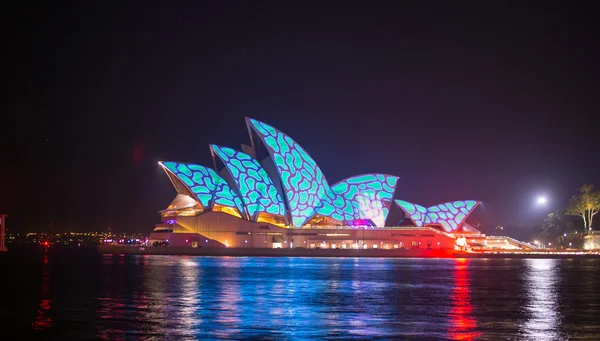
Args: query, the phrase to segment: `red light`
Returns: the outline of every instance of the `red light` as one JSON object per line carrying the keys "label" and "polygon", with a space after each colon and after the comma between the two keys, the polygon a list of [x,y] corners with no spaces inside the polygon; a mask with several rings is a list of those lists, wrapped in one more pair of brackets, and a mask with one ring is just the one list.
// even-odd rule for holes
{"label": "red light", "polygon": [[45,244],[43,245],[48,246],[49,243],[47,241],[43,243]]}
{"label": "red light", "polygon": [[468,259],[455,259],[455,264],[453,276],[453,288],[451,296],[452,302],[450,327],[448,333],[449,338],[453,340],[477,340],[481,334],[477,329],[477,322],[473,315],[473,306],[471,305],[469,271]]}

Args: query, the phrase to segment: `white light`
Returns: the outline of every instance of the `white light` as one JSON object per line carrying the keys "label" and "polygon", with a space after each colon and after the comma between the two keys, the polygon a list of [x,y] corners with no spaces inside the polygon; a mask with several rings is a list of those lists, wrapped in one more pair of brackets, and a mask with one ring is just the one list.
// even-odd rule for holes
{"label": "white light", "polygon": [[547,198],[544,196],[539,196],[536,201],[537,204],[540,205],[545,205],[547,202]]}

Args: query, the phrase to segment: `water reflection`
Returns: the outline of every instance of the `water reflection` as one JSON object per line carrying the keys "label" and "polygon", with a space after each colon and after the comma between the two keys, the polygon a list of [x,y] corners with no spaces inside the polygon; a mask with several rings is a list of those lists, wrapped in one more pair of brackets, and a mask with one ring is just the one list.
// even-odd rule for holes
{"label": "water reflection", "polygon": [[193,258],[185,257],[179,263],[179,273],[182,279],[181,297],[180,301],[181,307],[181,315],[179,320],[180,326],[180,334],[190,337],[198,331],[197,327],[203,323],[201,308],[202,307],[201,294],[201,286],[200,279],[202,275],[202,269],[199,265]]}
{"label": "water reflection", "polygon": [[49,272],[48,255],[46,254],[43,259],[43,272],[40,291],[40,296],[41,300],[39,306],[37,310],[37,315],[34,322],[32,324],[33,330],[40,332],[53,327],[53,322],[50,314],[52,307],[52,301],[49,297]]}
{"label": "water reflection", "polygon": [[557,278],[558,264],[559,260],[553,259],[527,259],[525,271],[524,275],[525,279],[525,294],[528,298],[526,306],[524,307],[528,318],[522,327],[522,332],[527,340],[555,340],[560,339],[558,326],[560,321],[560,316],[558,312],[557,287]]}
{"label": "water reflection", "polygon": [[232,262],[229,258],[224,267],[218,269],[215,297],[212,299],[216,300],[216,309],[215,322],[220,326],[214,329],[214,335],[220,338],[231,339],[239,332],[240,322],[240,315],[239,302],[241,301],[240,294],[240,268],[235,266],[237,262]]}
{"label": "water reflection", "polygon": [[453,287],[451,295],[452,303],[450,313],[450,325],[448,338],[454,340],[475,340],[483,334],[477,330],[477,322],[472,315],[473,311],[473,307],[470,301],[469,264],[469,259],[454,259],[453,283]]}
{"label": "water reflection", "polygon": [[[97,289],[74,293],[74,285],[67,286],[69,273],[60,272],[66,265],[53,263],[50,274],[46,258],[40,287],[41,300],[32,302],[26,322],[28,328],[60,333],[62,339],[149,340],[206,340],[229,339],[292,340],[321,339],[366,340],[443,340],[560,340],[564,335],[583,340],[599,340],[600,308],[597,289],[600,284],[600,262],[593,260],[582,262],[555,260],[360,259],[338,258],[252,258],[149,256],[117,256],[105,257],[80,285],[97,285]],[[36,267],[36,277],[40,277],[40,268]]]}

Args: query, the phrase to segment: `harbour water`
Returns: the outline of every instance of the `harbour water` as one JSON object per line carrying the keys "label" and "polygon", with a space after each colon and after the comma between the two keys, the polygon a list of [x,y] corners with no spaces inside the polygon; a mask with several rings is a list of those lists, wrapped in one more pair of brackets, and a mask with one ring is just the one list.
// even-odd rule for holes
{"label": "harbour water", "polygon": [[431,259],[247,257],[213,257],[134,255],[103,255],[75,250],[49,253],[9,253],[0,256],[2,276],[0,314],[0,339],[105,340],[188,340],[242,339],[257,340],[366,340],[600,340],[600,259]]}

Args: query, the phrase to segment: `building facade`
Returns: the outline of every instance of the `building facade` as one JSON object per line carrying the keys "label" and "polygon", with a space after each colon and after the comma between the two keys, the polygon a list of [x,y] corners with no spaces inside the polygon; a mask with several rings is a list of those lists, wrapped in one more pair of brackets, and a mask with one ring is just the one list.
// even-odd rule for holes
{"label": "building facade", "polygon": [[[474,200],[458,201],[427,207],[394,199],[398,177],[386,174],[364,174],[350,177],[331,185],[315,161],[298,143],[276,128],[250,118],[245,118],[250,138],[250,145],[242,145],[240,150],[217,145],[210,145],[214,167],[172,161],[160,163],[177,192],[176,197],[166,209],[160,212],[162,222],[156,226],[150,237],[149,244],[155,246],[281,248],[287,247],[320,248],[369,248],[400,249],[404,248],[451,249],[456,247],[456,239],[459,235],[480,233],[464,222],[480,202]],[[387,221],[391,209],[400,209],[406,218],[401,227]]]}

